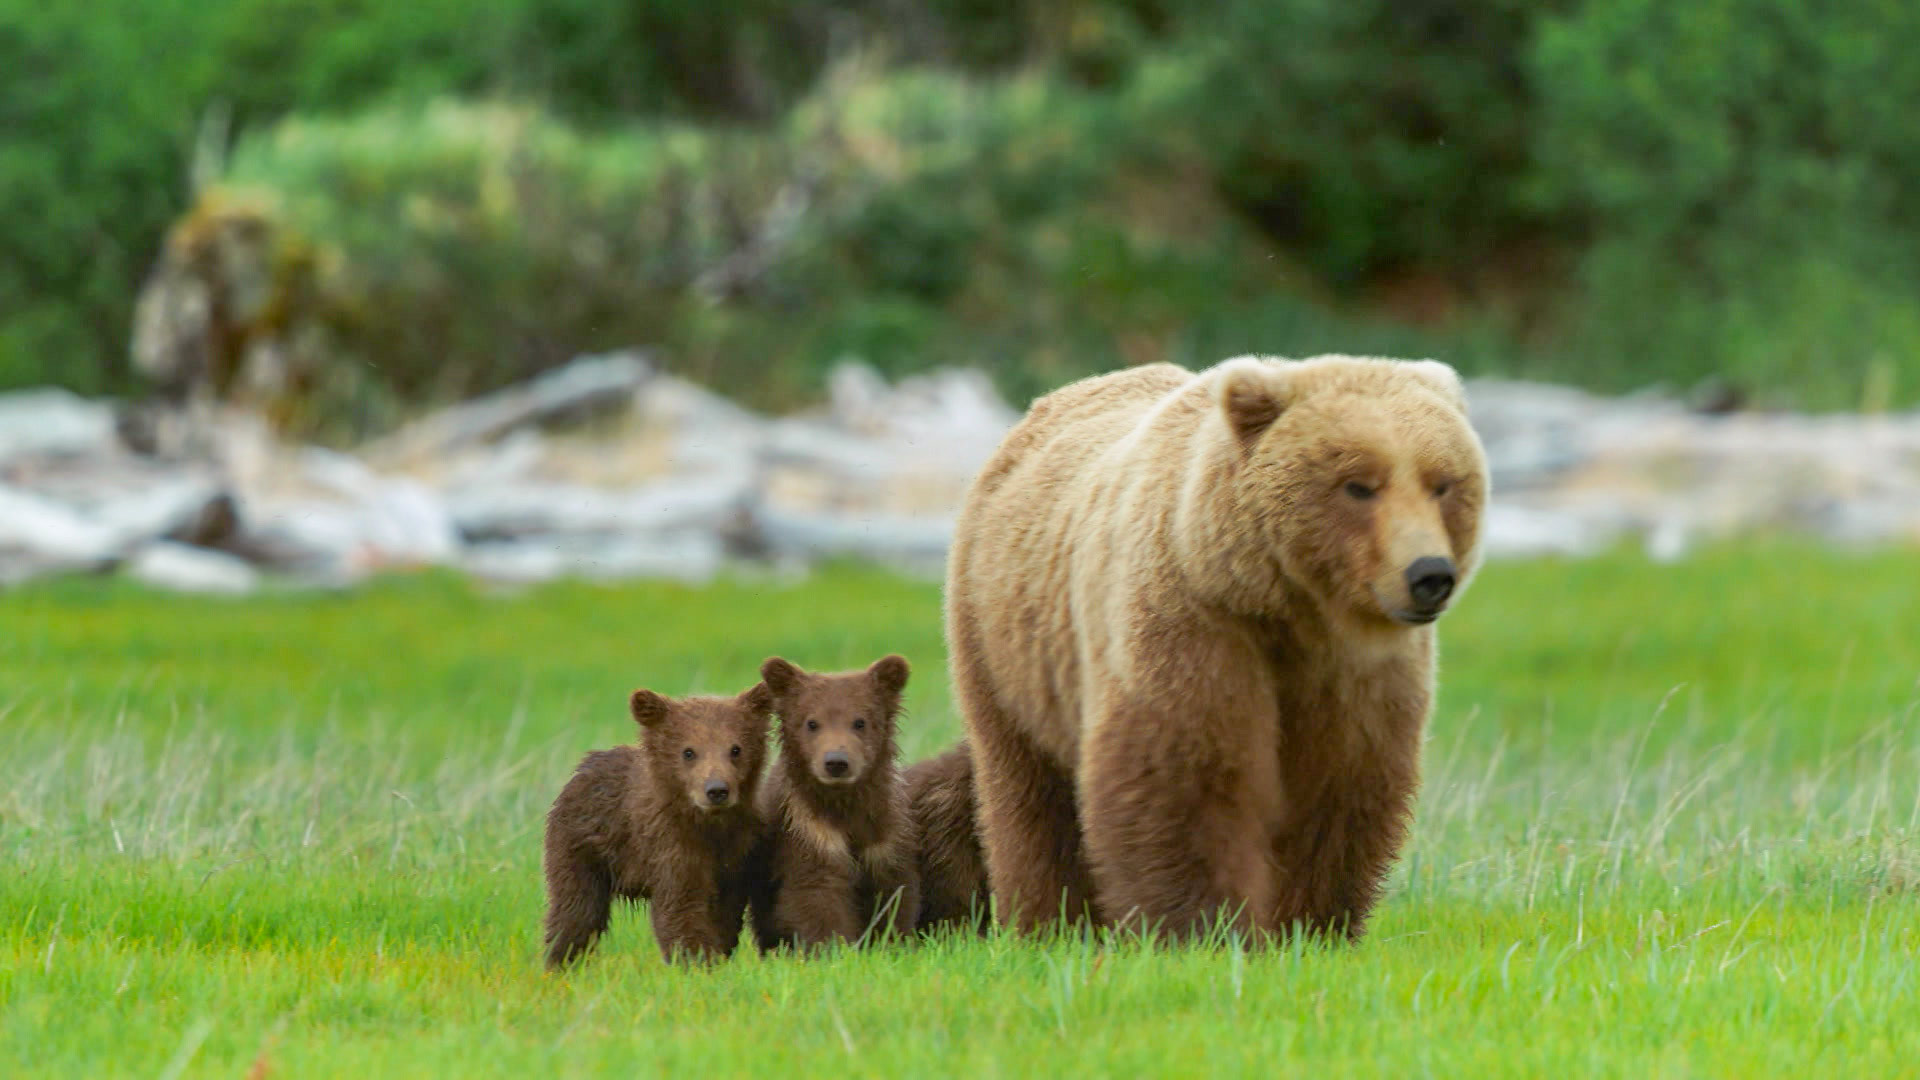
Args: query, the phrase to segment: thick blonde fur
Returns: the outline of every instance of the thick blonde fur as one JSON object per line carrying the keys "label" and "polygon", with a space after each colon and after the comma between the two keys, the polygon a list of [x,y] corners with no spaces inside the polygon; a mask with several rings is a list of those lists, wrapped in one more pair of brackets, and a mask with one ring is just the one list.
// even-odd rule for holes
{"label": "thick blonde fur", "polygon": [[1477,564],[1479,516],[1487,493],[1486,464],[1453,369],[1439,363],[1328,356],[1301,361],[1238,357],[1198,374],[1164,363],[1087,379],[1038,399],[976,479],[960,516],[947,587],[947,630],[959,703],[973,750],[982,841],[999,917],[1020,929],[1083,915],[1185,935],[1220,917],[1254,932],[1301,926],[1358,936],[1405,834],[1434,687],[1434,619],[1447,601],[1412,588],[1421,563],[1450,567],[1455,598]]}

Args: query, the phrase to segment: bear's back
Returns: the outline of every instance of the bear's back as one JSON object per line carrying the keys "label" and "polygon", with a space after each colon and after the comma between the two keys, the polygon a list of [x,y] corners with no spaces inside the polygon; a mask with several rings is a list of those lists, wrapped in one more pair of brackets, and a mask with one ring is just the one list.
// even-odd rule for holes
{"label": "bear's back", "polygon": [[[1082,666],[1078,630],[1106,622],[1107,610],[1077,610],[1072,597],[1077,576],[1118,576],[1114,602],[1124,602],[1125,551],[1140,544],[1145,526],[1131,524],[1114,489],[1137,481],[1149,486],[1175,462],[1168,454],[1136,446],[1136,434],[1156,429],[1155,418],[1190,397],[1197,375],[1174,364],[1154,364],[1081,380],[1037,400],[976,479],[958,519],[950,552],[945,600],[949,642],[962,680],[993,685],[993,698],[1031,721],[1044,752],[1065,763],[1076,756]],[[1113,457],[1146,453],[1146,470]]]}
{"label": "bear's back", "polygon": [[1171,363],[1156,363],[1082,379],[1037,398],[974,481],[973,496],[976,500],[991,495],[1014,470],[1031,463],[1050,475],[1061,475],[1076,468],[1130,431],[1145,413],[1194,378],[1194,373]]}
{"label": "bear's back", "polygon": [[638,747],[629,745],[592,751],[583,757],[550,811],[548,821],[550,834],[607,860],[621,853],[631,842],[637,823],[633,820],[637,804],[646,804],[649,779]]}

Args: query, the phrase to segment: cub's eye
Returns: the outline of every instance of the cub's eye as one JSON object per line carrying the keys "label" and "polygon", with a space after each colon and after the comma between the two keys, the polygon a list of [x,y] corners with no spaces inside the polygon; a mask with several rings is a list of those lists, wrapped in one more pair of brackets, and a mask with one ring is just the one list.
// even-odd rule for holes
{"label": "cub's eye", "polygon": [[856,730],[863,730],[866,726],[866,721],[863,719],[856,719],[852,726]]}
{"label": "cub's eye", "polygon": [[696,755],[694,749],[690,747],[683,749],[683,759],[690,761],[694,759]]}
{"label": "cub's eye", "polygon": [[730,756],[737,759],[741,754],[742,750],[740,746],[736,745],[730,748]]}
{"label": "cub's eye", "polygon": [[1453,486],[1452,482],[1449,481],[1436,484],[1433,489],[1433,494],[1435,498],[1443,498],[1449,493]]}
{"label": "cub's eye", "polygon": [[1344,484],[1344,492],[1350,497],[1359,501],[1371,500],[1376,494],[1376,489],[1357,481],[1352,481]]}
{"label": "cub's eye", "polygon": [[817,731],[819,726],[817,721],[809,720],[806,725],[807,731]]}

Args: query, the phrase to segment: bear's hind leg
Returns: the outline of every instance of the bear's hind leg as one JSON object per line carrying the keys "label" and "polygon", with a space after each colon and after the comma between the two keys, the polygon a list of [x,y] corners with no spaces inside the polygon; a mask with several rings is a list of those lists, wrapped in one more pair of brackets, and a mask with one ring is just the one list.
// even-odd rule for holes
{"label": "bear's hind leg", "polygon": [[548,849],[545,860],[545,871],[549,903],[545,919],[546,966],[551,970],[562,967],[589,950],[608,926],[612,899],[612,881],[607,869],[577,851]]}

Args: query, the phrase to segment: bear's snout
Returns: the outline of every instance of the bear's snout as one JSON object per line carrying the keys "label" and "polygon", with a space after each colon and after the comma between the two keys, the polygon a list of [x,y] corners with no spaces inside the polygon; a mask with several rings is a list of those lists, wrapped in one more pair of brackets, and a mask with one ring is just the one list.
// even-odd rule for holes
{"label": "bear's snout", "polygon": [[725,806],[731,798],[731,791],[730,786],[726,781],[715,779],[706,781],[704,787],[704,793],[708,803],[714,806]]}
{"label": "bear's snout", "polygon": [[1405,574],[1410,597],[1419,614],[1435,614],[1451,595],[1457,582],[1456,567],[1451,559],[1438,556],[1425,556],[1417,559],[1407,567]]}
{"label": "bear's snout", "polygon": [[847,754],[843,751],[829,751],[822,757],[822,767],[827,776],[838,779],[847,777],[851,770],[851,762]]}

